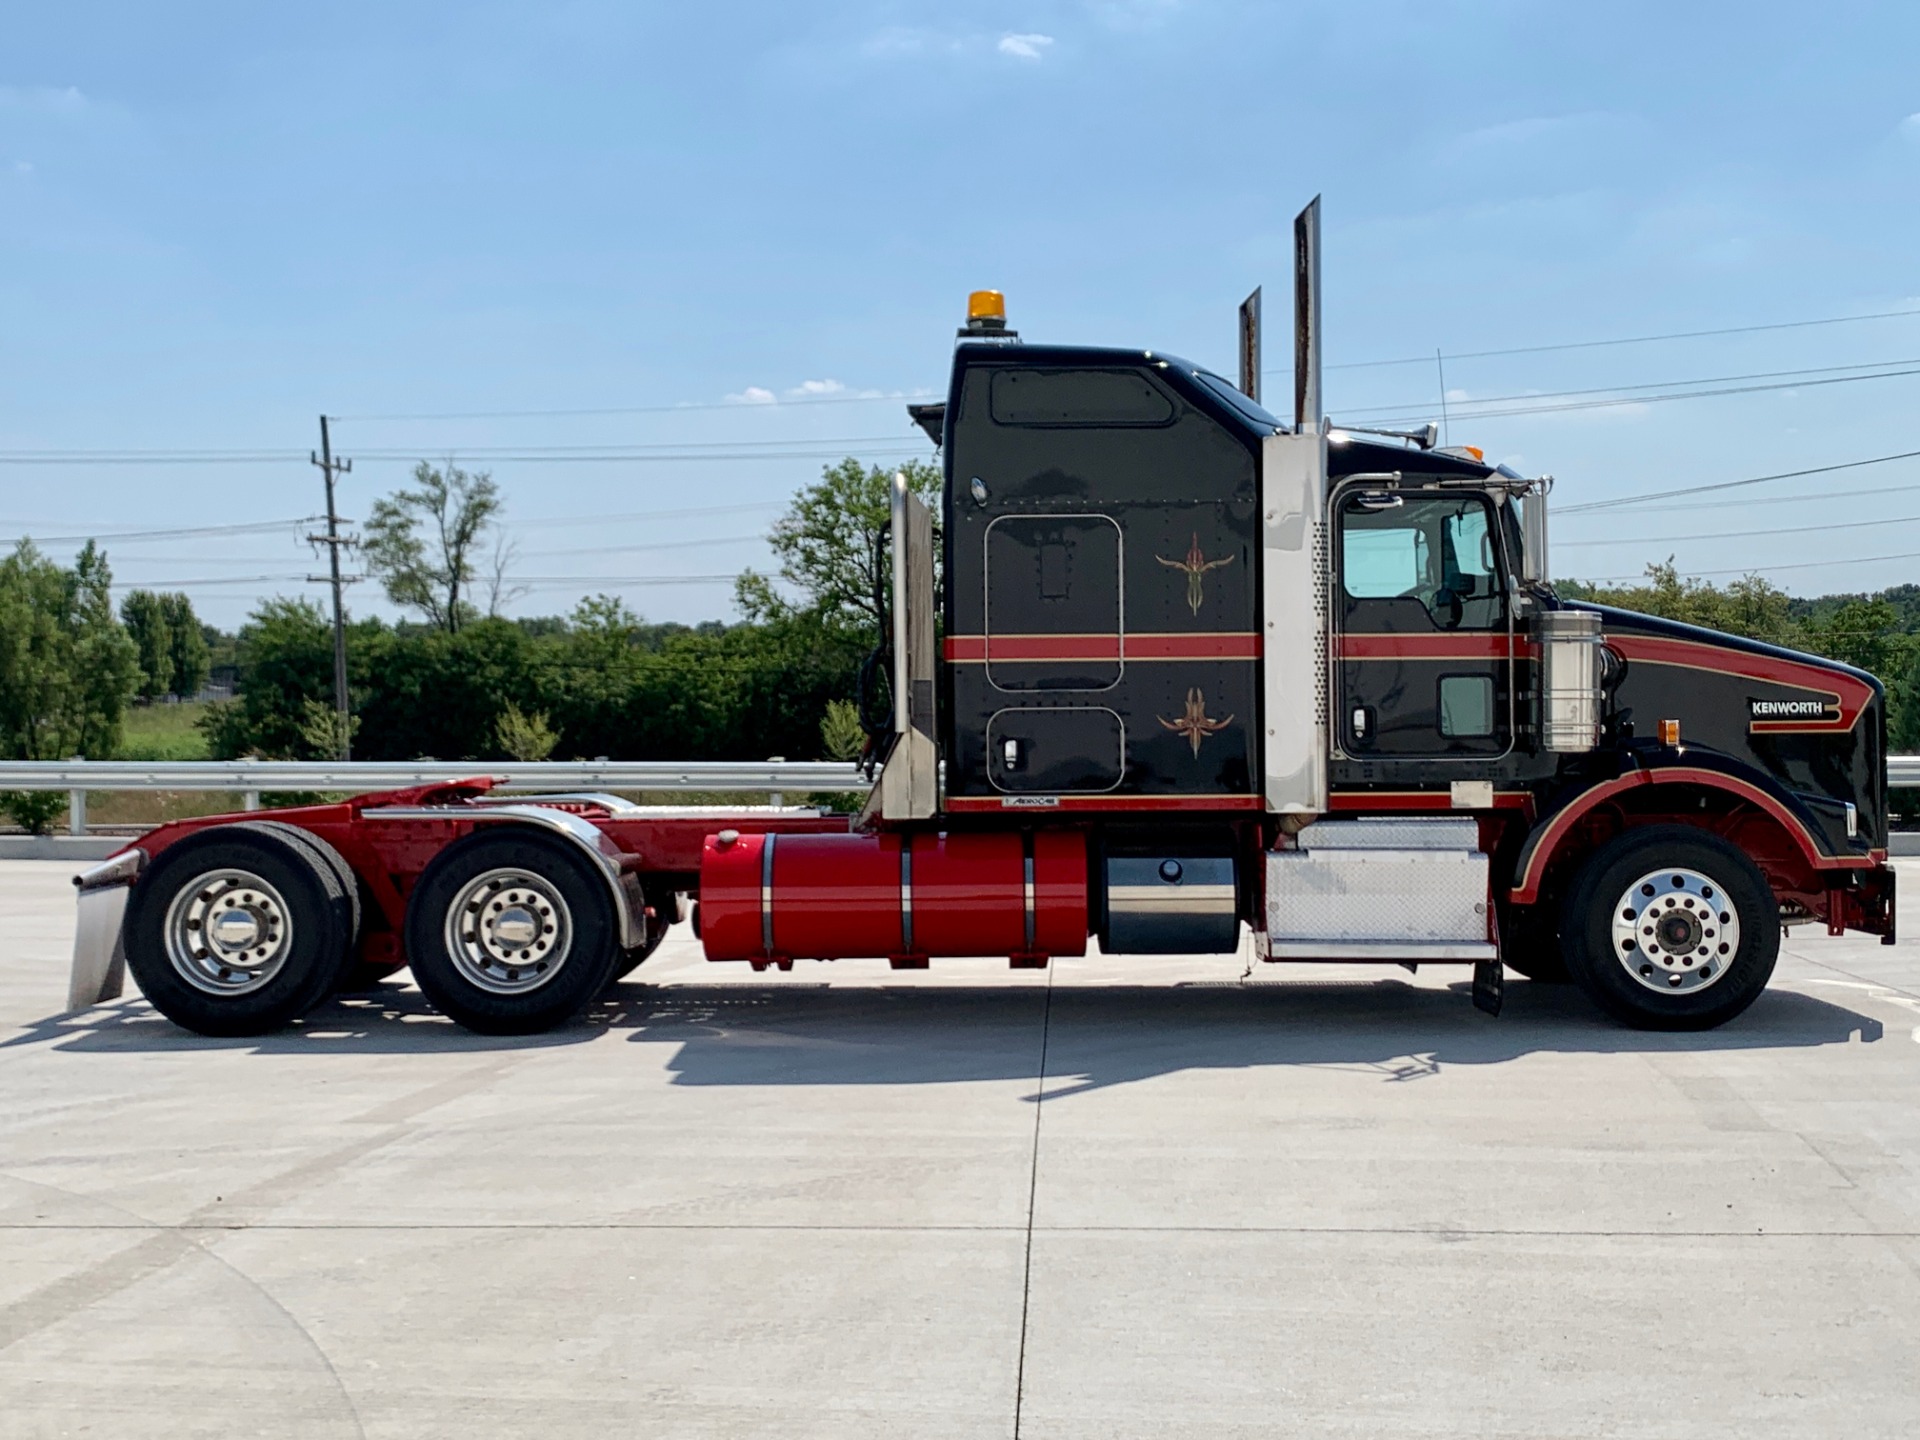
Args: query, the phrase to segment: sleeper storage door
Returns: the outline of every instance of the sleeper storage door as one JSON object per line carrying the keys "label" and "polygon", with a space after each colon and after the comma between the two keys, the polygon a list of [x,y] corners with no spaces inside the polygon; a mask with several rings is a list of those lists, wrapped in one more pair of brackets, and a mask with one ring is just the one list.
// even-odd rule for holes
{"label": "sleeper storage door", "polygon": [[1343,751],[1354,760],[1470,760],[1496,758],[1512,748],[1513,638],[1492,511],[1486,498],[1476,493],[1378,491],[1351,493],[1338,503],[1336,733]]}
{"label": "sleeper storage door", "polygon": [[1123,621],[1122,534],[1116,521],[1101,514],[1065,513],[1000,516],[986,528],[985,662],[989,683],[1002,702],[987,723],[988,775],[995,788],[1008,793],[1105,792],[1120,786],[1126,768],[1126,736],[1121,716],[1102,699],[1121,682]]}

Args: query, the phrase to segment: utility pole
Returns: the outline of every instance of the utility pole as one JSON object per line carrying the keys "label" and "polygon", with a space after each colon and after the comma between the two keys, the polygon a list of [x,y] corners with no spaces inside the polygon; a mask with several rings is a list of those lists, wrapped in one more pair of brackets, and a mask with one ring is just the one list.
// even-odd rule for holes
{"label": "utility pole", "polygon": [[351,760],[350,715],[343,605],[343,586],[358,577],[343,577],[341,569],[341,550],[358,543],[358,536],[342,536],[336,502],[336,476],[352,472],[351,460],[334,460],[331,449],[328,417],[322,414],[320,418],[321,451],[317,456],[310,455],[311,463],[322,470],[325,482],[327,529],[325,535],[308,535],[309,542],[327,546],[330,564],[330,577],[309,577],[313,580],[330,579],[332,603],[334,690],[339,760]]}

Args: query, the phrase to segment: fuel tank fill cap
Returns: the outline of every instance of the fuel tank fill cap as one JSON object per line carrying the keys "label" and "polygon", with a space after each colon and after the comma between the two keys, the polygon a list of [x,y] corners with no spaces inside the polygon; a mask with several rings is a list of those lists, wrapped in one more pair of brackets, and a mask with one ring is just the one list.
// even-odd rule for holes
{"label": "fuel tank fill cap", "polygon": [[1162,861],[1159,867],[1159,876],[1168,883],[1178,883],[1183,875],[1183,868],[1179,861],[1172,859],[1167,859]]}

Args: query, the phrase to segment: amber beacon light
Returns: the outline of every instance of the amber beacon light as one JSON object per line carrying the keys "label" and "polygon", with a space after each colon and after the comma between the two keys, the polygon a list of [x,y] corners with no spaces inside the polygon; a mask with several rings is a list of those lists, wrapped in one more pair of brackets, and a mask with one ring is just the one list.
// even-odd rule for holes
{"label": "amber beacon light", "polygon": [[972,291],[968,297],[966,327],[960,332],[963,337],[980,337],[1009,338],[1015,333],[1007,328],[1005,300],[1002,292],[988,289]]}

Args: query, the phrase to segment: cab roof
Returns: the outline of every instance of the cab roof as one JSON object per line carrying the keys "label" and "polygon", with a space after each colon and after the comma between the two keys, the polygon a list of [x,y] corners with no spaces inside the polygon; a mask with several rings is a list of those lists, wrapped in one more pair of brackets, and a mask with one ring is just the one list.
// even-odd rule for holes
{"label": "cab roof", "polygon": [[[957,402],[965,371],[972,366],[1111,369],[1151,368],[1188,402],[1255,447],[1268,435],[1289,432],[1293,428],[1244,395],[1226,379],[1182,357],[1146,349],[1020,343],[964,341],[956,345],[947,403],[909,405],[910,416],[940,445],[947,413],[957,413]],[[1422,450],[1409,442],[1339,432],[1346,437],[1328,445],[1328,477],[1392,470],[1414,473],[1484,478],[1496,468],[1456,454]]]}

